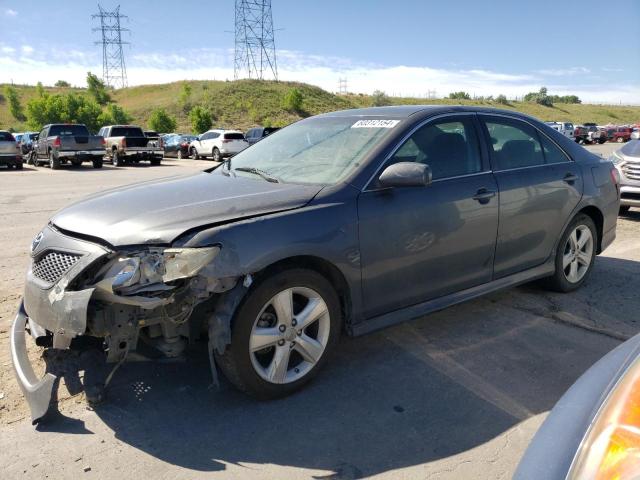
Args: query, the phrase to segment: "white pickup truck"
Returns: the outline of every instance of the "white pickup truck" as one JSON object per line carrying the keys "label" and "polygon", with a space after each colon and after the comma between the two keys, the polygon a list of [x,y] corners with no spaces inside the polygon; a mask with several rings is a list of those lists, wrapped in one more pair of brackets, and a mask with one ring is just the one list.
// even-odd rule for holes
{"label": "white pickup truck", "polygon": [[562,134],[574,140],[574,131],[575,129],[573,124],[569,122],[558,122],[553,121],[549,122],[545,122],[546,124],[560,132]]}
{"label": "white pickup truck", "polygon": [[5,165],[10,168],[11,167],[18,169],[22,169],[23,165],[23,160],[20,146],[16,141],[13,135],[7,131],[0,130],[0,165]]}

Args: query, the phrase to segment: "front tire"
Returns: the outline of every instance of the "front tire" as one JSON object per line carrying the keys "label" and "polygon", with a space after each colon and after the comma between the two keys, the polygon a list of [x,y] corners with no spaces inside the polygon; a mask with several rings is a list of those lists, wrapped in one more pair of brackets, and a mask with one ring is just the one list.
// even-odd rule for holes
{"label": "front tire", "polygon": [[153,166],[159,166],[161,163],[161,159],[159,158],[154,158],[150,159],[150,164]]}
{"label": "front tire", "polygon": [[217,162],[221,162],[222,161],[222,157],[218,148],[216,147],[214,147],[212,151],[212,153],[213,161]]}
{"label": "front tire", "polygon": [[593,220],[585,214],[579,214],[569,225],[563,234],[557,248],[555,263],[555,274],[545,280],[546,286],[552,290],[564,293],[573,291],[581,287],[588,277],[594,265],[598,242],[598,234]]}
{"label": "front tire", "polygon": [[98,160],[93,160],[92,163],[94,169],[99,169],[103,167],[103,160],[101,159],[96,159]]}
{"label": "front tire", "polygon": [[183,160],[184,156],[183,158],[183,155],[181,148],[180,150],[178,150],[177,156],[177,160]]}
{"label": "front tire", "polygon": [[317,272],[304,269],[291,269],[276,273],[256,282],[236,311],[233,319],[231,343],[222,355],[216,354],[217,362],[225,376],[239,389],[259,399],[270,399],[285,396],[299,389],[316,375],[331,353],[339,337],[341,326],[341,311],[338,295],[328,280]]}

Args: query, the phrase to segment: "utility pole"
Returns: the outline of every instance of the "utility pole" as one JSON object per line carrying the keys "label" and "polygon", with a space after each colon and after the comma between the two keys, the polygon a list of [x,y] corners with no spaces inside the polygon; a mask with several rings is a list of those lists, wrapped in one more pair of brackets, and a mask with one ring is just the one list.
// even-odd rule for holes
{"label": "utility pole", "polygon": [[235,0],[235,46],[234,79],[245,78],[253,78],[263,80],[266,74],[270,72],[274,80],[278,81],[278,74],[272,13],[271,0]]}
{"label": "utility pole", "polygon": [[116,7],[114,11],[107,11],[98,3],[99,13],[92,15],[92,19],[100,19],[100,26],[92,29],[95,32],[101,32],[101,40],[93,43],[98,45],[102,45],[103,55],[103,70],[102,79],[106,85],[116,88],[123,88],[128,86],[126,69],[122,45],[130,43],[122,41],[122,32],[129,32],[129,29],[121,27],[121,19],[129,17],[119,14],[120,6]]}

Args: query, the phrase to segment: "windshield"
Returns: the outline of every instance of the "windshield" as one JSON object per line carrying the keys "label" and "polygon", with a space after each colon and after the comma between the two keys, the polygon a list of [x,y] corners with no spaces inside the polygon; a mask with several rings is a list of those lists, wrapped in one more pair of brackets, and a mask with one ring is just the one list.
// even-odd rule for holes
{"label": "windshield", "polygon": [[[316,184],[337,184],[359,167],[364,157],[394,129],[400,120],[364,119],[357,117],[325,117],[310,119],[296,123],[276,132],[231,159],[231,170],[252,168],[258,170],[285,183]],[[238,171],[237,175],[248,176],[253,174]],[[228,167],[224,166],[221,171],[226,172]]]}

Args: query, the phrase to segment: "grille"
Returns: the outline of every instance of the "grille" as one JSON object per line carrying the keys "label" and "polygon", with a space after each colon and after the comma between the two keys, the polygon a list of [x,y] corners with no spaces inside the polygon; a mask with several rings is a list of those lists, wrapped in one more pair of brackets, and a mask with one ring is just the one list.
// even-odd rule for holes
{"label": "grille", "polygon": [[48,283],[52,284],[58,281],[62,276],[66,272],[75,264],[80,257],[80,255],[54,251],[51,251],[36,261],[34,263],[32,269],[34,276]]}
{"label": "grille", "polygon": [[640,180],[640,163],[634,163],[628,162],[623,165],[621,169],[626,178],[634,180]]}

